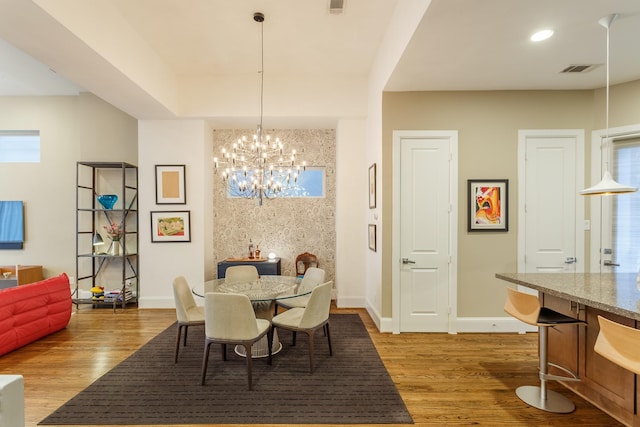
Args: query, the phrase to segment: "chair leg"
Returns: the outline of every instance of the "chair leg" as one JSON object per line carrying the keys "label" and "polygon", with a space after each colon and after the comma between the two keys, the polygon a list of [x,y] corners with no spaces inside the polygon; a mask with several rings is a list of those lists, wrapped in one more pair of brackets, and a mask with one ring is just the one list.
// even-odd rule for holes
{"label": "chair leg", "polygon": [[244,345],[245,349],[247,363],[248,385],[248,390],[252,391],[252,344],[246,344]]}
{"label": "chair leg", "polygon": [[174,363],[177,363],[179,350],[181,334],[182,327],[183,325],[178,324],[177,332],[176,343],[174,359]]}
{"label": "chair leg", "polygon": [[314,332],[316,331],[311,331],[307,332],[309,344],[309,348],[310,368],[310,373],[313,373],[314,357]]}
{"label": "chair leg", "polygon": [[184,339],[183,345],[186,346],[187,344],[187,343],[188,325],[184,325],[184,334],[183,341]]}
{"label": "chair leg", "polygon": [[330,332],[329,323],[327,322],[324,326],[323,328],[325,332],[325,334],[328,340],[329,352],[330,356],[333,356],[332,349],[330,334]]}
{"label": "chair leg", "polygon": [[207,341],[206,340],[205,345],[203,359],[202,365],[201,380],[201,385],[205,385],[205,378],[208,365],[209,354],[211,342]]}
{"label": "chair leg", "polygon": [[221,346],[222,360],[225,361],[227,360],[227,347],[226,343],[222,343]]}
{"label": "chair leg", "polygon": [[272,352],[273,342],[274,330],[271,326],[267,334],[268,346],[268,364],[272,366]]}
{"label": "chair leg", "polygon": [[278,306],[277,301],[274,305],[274,318],[278,313]]}
{"label": "chair leg", "polygon": [[293,344],[291,345],[295,346],[296,345],[296,341],[297,333],[296,331],[292,331],[293,339]]}

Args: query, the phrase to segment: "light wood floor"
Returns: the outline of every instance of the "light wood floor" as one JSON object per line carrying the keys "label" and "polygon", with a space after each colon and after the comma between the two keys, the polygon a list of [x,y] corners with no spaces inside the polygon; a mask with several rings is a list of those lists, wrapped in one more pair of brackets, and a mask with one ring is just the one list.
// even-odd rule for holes
{"label": "light wood floor", "polygon": [[[417,426],[468,425],[501,426],[553,426],[557,425],[612,426],[620,425],[612,418],[556,383],[551,383],[550,388],[568,396],[577,404],[576,412],[565,415],[551,414],[529,407],[517,398],[514,391],[518,385],[537,384],[537,334],[398,334],[380,334],[365,310],[332,309],[335,313],[359,313],[367,327],[377,349]],[[25,378],[25,399],[26,427],[32,427],[68,400],[132,353],[150,339],[175,322],[175,311],[169,310],[129,309],[115,313],[107,309],[96,309],[86,306],[74,313],[67,329],[8,354],[0,357],[0,374],[22,374]],[[340,334],[338,329],[331,334]],[[141,399],[145,396],[131,396]]]}

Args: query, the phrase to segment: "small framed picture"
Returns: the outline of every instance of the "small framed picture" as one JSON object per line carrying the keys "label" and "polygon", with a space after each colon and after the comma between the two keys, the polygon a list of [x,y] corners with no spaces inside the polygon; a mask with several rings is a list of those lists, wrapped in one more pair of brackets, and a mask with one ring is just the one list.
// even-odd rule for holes
{"label": "small framed picture", "polygon": [[156,204],[186,204],[186,193],[185,170],[185,165],[155,165],[156,191]]}
{"label": "small framed picture", "polygon": [[151,211],[151,240],[153,243],[172,242],[190,242],[190,211]]}
{"label": "small framed picture", "polygon": [[368,227],[368,239],[369,249],[375,252],[376,252],[376,225],[374,224],[369,224]]}
{"label": "small framed picture", "polygon": [[369,208],[372,209],[376,208],[376,165],[374,162],[369,168]]}
{"label": "small framed picture", "polygon": [[504,179],[490,180],[468,180],[468,231],[508,231],[508,180]]}

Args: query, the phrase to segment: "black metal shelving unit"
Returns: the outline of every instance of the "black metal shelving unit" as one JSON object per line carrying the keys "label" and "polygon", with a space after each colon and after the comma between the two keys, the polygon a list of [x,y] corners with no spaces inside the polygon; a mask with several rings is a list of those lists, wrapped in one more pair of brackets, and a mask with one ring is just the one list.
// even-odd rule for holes
{"label": "black metal shelving unit", "polygon": [[[77,162],[76,187],[76,283],[73,298],[76,307],[81,304],[91,304],[95,306],[112,306],[114,311],[119,304],[123,309],[129,304],[137,304],[139,295],[139,262],[138,245],[139,241],[138,198],[138,167],[127,162]],[[108,234],[104,231],[104,227],[111,224],[121,225],[123,231],[119,246],[119,251],[116,255],[111,250]],[[97,197],[105,194],[114,194],[118,196],[118,200],[112,209],[107,209],[98,202]],[[96,297],[91,293],[91,288],[104,287],[104,298]],[[98,233],[105,244],[94,246],[94,233]]]}

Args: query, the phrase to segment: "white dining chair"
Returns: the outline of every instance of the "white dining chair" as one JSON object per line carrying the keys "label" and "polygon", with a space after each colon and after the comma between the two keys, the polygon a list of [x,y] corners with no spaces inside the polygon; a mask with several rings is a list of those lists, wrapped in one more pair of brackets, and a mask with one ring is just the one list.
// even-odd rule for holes
{"label": "white dining chair", "polygon": [[229,284],[240,283],[248,283],[256,281],[259,277],[259,275],[256,267],[252,265],[238,265],[238,266],[227,267],[225,274],[225,283]]}
{"label": "white dining chair", "polygon": [[252,391],[252,345],[266,335],[268,344],[268,364],[272,364],[272,330],[271,321],[264,319],[257,319],[248,296],[243,294],[223,293],[205,293],[205,343],[201,377],[201,385],[205,384],[206,375],[211,344],[218,343],[222,345],[222,359],[226,361],[227,349],[227,344],[242,345],[245,349],[248,380],[248,389]]}
{"label": "white dining chair", "polygon": [[329,318],[331,297],[332,281],[329,281],[315,287],[312,291],[310,298],[306,307],[294,307],[272,318],[272,322],[274,329],[278,328],[293,331],[293,344],[295,347],[296,341],[296,332],[303,332],[308,335],[309,347],[310,372],[313,373],[314,359],[314,335],[316,330],[323,328],[327,337],[330,357],[333,355],[332,350],[329,327]]}
{"label": "white dining chair", "polygon": [[177,333],[175,350],[174,363],[177,363],[181,336],[184,329],[183,344],[186,347],[187,341],[188,326],[201,325],[205,323],[204,307],[196,305],[194,298],[187,280],[182,276],[174,278],[173,285],[174,301],[176,306],[177,328]]}
{"label": "white dining chair", "polygon": [[[298,289],[298,293],[303,293],[310,292],[318,285],[324,283],[325,279],[325,270],[315,267],[309,267],[306,271],[302,279]],[[288,309],[296,307],[306,307],[310,298],[310,294],[278,300],[276,300],[275,305],[274,315],[277,315],[278,307],[282,307]]]}

